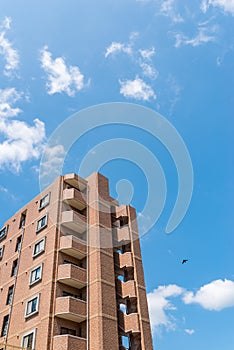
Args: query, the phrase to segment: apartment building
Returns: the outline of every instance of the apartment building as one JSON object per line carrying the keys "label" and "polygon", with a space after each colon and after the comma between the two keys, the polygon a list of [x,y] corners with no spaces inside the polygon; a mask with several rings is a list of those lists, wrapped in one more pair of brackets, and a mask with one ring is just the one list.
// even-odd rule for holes
{"label": "apartment building", "polygon": [[99,173],[95,173],[86,179],[82,178],[75,174],[68,174],[57,178],[51,186],[40,194],[9,219],[0,230],[0,350],[22,349],[41,350],[152,350],[152,341],[138,232],[135,209],[130,206],[118,205],[117,201],[110,197],[108,179]]}

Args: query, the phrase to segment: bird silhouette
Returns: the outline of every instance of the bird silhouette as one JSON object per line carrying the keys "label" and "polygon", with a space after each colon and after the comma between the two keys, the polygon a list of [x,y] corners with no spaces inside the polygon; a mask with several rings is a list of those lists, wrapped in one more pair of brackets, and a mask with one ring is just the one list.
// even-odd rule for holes
{"label": "bird silhouette", "polygon": [[187,263],[188,259],[183,259],[182,262],[182,264]]}

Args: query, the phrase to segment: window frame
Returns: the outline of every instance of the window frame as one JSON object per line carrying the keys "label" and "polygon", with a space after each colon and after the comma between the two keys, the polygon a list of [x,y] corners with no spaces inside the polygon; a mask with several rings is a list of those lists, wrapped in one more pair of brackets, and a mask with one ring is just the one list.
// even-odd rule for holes
{"label": "window frame", "polygon": [[22,244],[22,235],[18,236],[17,239],[15,248],[15,252],[19,252],[21,250]]}
{"label": "window frame", "polygon": [[[39,293],[35,295],[26,301],[25,314],[24,316],[26,319],[38,313],[39,311],[40,295]],[[31,303],[35,298],[36,300],[36,310],[29,313],[27,312],[28,310],[29,303]]]}
{"label": "window frame", "polygon": [[0,247],[0,262],[2,260],[4,252],[5,245],[4,245]]}
{"label": "window frame", "polygon": [[[43,253],[44,251],[45,253],[46,238],[46,236],[44,236],[44,237],[36,242],[35,243],[34,245],[32,257],[34,258]],[[35,253],[35,249],[36,245],[41,244],[39,243],[43,242],[43,249]]]}
{"label": "window frame", "polygon": [[[6,305],[12,305],[12,303],[14,292],[14,285],[11,285],[8,289],[7,299],[6,301]],[[11,293],[9,292],[12,291]],[[11,296],[11,301],[10,299]]]}
{"label": "window frame", "polygon": [[[41,198],[39,202],[39,211],[40,211],[50,204],[50,198],[51,192],[49,192]],[[46,201],[43,205],[43,199],[44,201],[46,197],[48,197],[48,201]]]}
{"label": "window frame", "polygon": [[35,350],[36,336],[36,331],[37,329],[35,328],[31,330],[26,333],[25,332],[22,336],[21,345],[21,347],[24,348],[24,339],[32,334],[33,334],[32,349],[29,350]]}
{"label": "window frame", "polygon": [[[37,283],[42,280],[43,265],[41,262],[41,264],[37,266],[30,271],[29,284],[29,286],[31,286]],[[38,269],[39,267],[41,270],[40,274],[40,278],[33,281],[32,280],[32,275],[34,271]]]}
{"label": "window frame", "polygon": [[5,226],[1,228],[0,233],[0,241],[6,238],[8,231],[9,225],[5,225]]}
{"label": "window frame", "polygon": [[[18,262],[19,264],[18,258],[14,260],[12,264],[11,275],[11,277],[15,277],[17,275],[18,267]],[[15,263],[15,267],[14,265]]]}
{"label": "window frame", "polygon": [[[38,220],[37,219],[36,232],[37,233],[38,233],[43,230],[43,229],[47,227],[48,219],[48,213],[44,215]],[[44,226],[40,226],[38,229],[39,223],[39,222],[43,220],[45,217],[45,222]]]}
{"label": "window frame", "polygon": [[[7,335],[9,324],[9,314],[8,314],[4,316],[3,319],[1,334],[1,337],[5,337]],[[5,323],[6,317],[7,319],[6,325]]]}

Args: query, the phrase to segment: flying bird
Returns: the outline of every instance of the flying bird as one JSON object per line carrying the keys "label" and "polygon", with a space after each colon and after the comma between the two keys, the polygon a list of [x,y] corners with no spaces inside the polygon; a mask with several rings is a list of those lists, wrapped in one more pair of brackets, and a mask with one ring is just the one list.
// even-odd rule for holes
{"label": "flying bird", "polygon": [[187,263],[188,259],[183,259],[182,262],[182,264]]}

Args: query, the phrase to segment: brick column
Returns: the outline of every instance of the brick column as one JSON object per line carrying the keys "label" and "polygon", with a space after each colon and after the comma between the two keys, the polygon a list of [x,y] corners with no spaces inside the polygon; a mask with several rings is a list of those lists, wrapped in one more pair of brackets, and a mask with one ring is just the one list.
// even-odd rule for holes
{"label": "brick column", "polygon": [[109,195],[108,180],[103,176],[95,172],[87,179],[89,191],[88,198],[88,220],[89,224],[88,241],[89,246],[88,267],[89,274],[88,279],[88,306],[89,304],[88,316],[89,350],[119,350],[118,339],[117,316],[116,302],[115,279],[112,243],[112,234],[110,208],[111,203]]}

